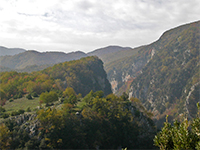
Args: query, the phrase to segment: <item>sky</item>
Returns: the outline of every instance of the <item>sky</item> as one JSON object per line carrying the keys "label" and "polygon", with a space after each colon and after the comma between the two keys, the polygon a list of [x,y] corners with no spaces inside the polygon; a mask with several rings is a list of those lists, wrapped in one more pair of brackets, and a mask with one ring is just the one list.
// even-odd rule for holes
{"label": "sky", "polygon": [[111,45],[115,45],[134,48],[139,46],[149,44],[157,40],[166,30],[188,23],[200,20],[200,0],[0,0],[0,46],[4,46],[10,48],[23,48],[27,50],[36,50],[41,52],[50,51],[60,51],[68,53],[68,52],[77,51],[89,52],[93,50]]}

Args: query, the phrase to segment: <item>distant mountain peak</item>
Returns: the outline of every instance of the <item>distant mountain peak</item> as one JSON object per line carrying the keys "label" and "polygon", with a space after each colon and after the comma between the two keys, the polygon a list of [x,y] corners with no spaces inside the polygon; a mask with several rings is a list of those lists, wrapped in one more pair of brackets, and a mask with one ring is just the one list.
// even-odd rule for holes
{"label": "distant mountain peak", "polygon": [[37,66],[53,64],[64,62],[67,61],[76,60],[86,56],[88,55],[82,52],[73,52],[69,53],[59,52],[40,52],[33,50],[29,50],[22,53],[17,54],[13,56],[1,56],[0,59],[0,64],[4,67],[10,68],[13,69],[23,69],[27,67],[28,66],[39,65]]}
{"label": "distant mountain peak", "polygon": [[89,56],[94,56],[95,55],[99,57],[102,57],[100,56],[104,55],[116,52],[123,50],[129,50],[133,48],[129,47],[124,47],[113,45],[111,45],[109,46],[97,49],[91,52],[87,53]]}
{"label": "distant mountain peak", "polygon": [[0,56],[12,55],[10,56],[14,55],[25,52],[27,50],[20,48],[9,48],[2,46],[0,46]]}

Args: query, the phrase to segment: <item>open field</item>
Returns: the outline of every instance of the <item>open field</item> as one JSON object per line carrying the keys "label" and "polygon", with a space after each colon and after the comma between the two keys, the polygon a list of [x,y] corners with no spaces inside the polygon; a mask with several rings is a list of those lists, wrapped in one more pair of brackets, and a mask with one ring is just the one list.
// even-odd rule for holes
{"label": "open field", "polygon": [[6,109],[6,113],[11,113],[13,111],[18,111],[20,109],[26,110],[29,106],[32,111],[38,106],[39,106],[39,97],[37,97],[31,100],[29,100],[25,97],[19,99],[15,99],[15,100],[11,102],[7,101],[6,103],[7,104],[2,107]]}

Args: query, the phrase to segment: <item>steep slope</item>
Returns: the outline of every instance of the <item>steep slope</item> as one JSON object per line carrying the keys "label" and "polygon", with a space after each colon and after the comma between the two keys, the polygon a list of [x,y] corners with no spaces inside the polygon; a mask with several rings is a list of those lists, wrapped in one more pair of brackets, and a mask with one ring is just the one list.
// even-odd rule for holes
{"label": "steep slope", "polygon": [[32,93],[36,92],[39,96],[42,92],[53,90],[58,91],[62,91],[69,87],[73,88],[77,94],[80,93],[84,96],[92,90],[95,91],[101,90],[107,95],[112,93],[110,84],[108,80],[107,81],[107,76],[103,68],[103,62],[99,58],[91,56],[91,57],[82,58],[82,59],[57,64],[52,67],[46,68],[45,70],[36,72],[28,73],[6,72],[0,73],[0,104],[11,98],[17,98],[28,93]]}
{"label": "steep slope", "polygon": [[200,71],[200,58],[199,54],[200,50],[199,46],[200,36],[200,21],[181,26],[168,31],[164,33],[158,41],[150,45],[155,52],[154,56],[152,58],[147,55],[146,63],[145,67],[141,70],[141,74],[132,82],[129,92],[130,92],[130,96],[136,97],[142,100],[146,107],[151,110],[156,114],[158,118],[168,114],[174,117],[178,117],[180,113],[184,113],[188,112],[189,116],[194,116],[196,112],[196,103],[200,101],[199,95],[199,91],[200,77],[199,79]]}
{"label": "steep slope", "polygon": [[77,52],[68,53],[68,54],[61,52],[46,52],[42,53],[35,51],[27,51],[23,53],[22,53],[12,56],[1,56],[0,58],[0,62],[1,66],[7,67],[13,69],[22,69],[28,66],[36,65],[40,66],[41,65],[47,65],[45,64],[51,65],[67,61],[79,59],[87,56],[85,53],[79,51]]}
{"label": "steep slope", "polygon": [[1,46],[0,47],[0,56],[13,55],[14,55],[27,51],[25,49],[17,48],[8,48]]}
{"label": "steep slope", "polygon": [[64,83],[63,87],[65,88],[67,87],[71,87],[77,92],[75,93],[80,93],[84,96],[92,90],[95,91],[101,90],[107,95],[111,93],[112,93],[110,84],[107,78],[106,72],[105,72],[103,67],[103,63],[99,58],[94,56],[90,56],[90,57],[83,58],[79,60],[69,61],[71,62],[66,62],[54,65],[55,66],[46,69],[41,72],[47,74],[56,80],[59,79]]}
{"label": "steep slope", "polygon": [[136,48],[131,51],[127,56],[121,58],[105,64],[105,69],[107,73],[109,81],[110,81],[112,88],[113,93],[118,93],[120,96],[124,91],[124,90],[121,92],[119,91],[122,86],[128,81],[131,80],[136,77],[139,73],[139,72],[146,63],[146,57],[143,55],[144,54],[139,52],[143,49],[144,49],[144,45],[143,47]]}
{"label": "steep slope", "polygon": [[[197,26],[195,25],[200,23],[196,22],[191,24],[181,26],[168,31],[163,34],[157,41],[153,43],[148,45],[135,48],[135,53],[131,54],[129,54],[129,56],[110,62],[105,64],[105,69],[108,75],[108,78],[111,83],[112,87],[114,93],[118,93],[120,95],[123,91],[127,91],[128,92],[129,87],[126,87],[130,85],[130,84],[126,82],[130,82],[141,73],[143,67],[152,59],[154,55],[164,48],[171,42],[174,40],[178,41],[177,40],[178,36],[180,36],[180,32],[181,33],[193,26]],[[186,44],[187,41],[185,39],[184,43]]]}

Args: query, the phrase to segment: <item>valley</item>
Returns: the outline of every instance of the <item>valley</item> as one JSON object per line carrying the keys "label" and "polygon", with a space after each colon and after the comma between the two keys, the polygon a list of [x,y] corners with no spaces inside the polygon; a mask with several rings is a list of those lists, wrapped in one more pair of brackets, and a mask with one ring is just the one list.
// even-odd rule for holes
{"label": "valley", "polygon": [[[200,133],[192,126],[199,126],[198,122],[200,95],[200,49],[199,45],[200,37],[200,21],[182,25],[164,32],[158,40],[150,44],[134,48],[129,47],[109,46],[86,53],[80,51],[68,53],[60,52],[45,52],[41,53],[34,50],[15,49],[11,49],[1,46],[0,67],[0,115],[1,129],[5,131],[8,135],[12,132],[13,136],[10,144],[10,149],[24,148],[35,149],[64,149],[66,143],[71,148],[85,148],[89,149],[98,147],[114,149],[119,148],[138,148],[151,149],[155,148],[155,142],[158,147],[161,139],[158,134],[168,134],[164,131],[172,128],[170,124],[174,122],[174,126],[187,125],[183,118],[188,119],[192,125],[191,135],[196,135]],[[188,142],[190,146],[199,142],[199,134],[193,144]],[[17,119],[20,118],[25,118],[33,115],[32,119]],[[76,147],[78,141],[83,147]],[[176,124],[174,120],[179,120],[181,124]],[[71,137],[68,133],[75,135],[75,137]],[[19,136],[24,137],[21,142]],[[8,51],[13,51],[9,55]]]}

